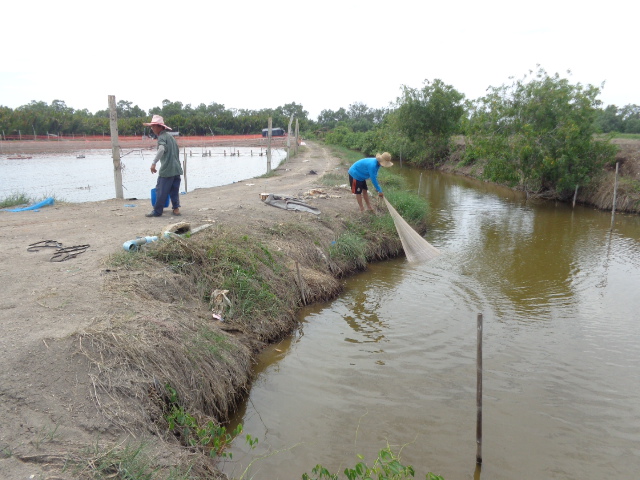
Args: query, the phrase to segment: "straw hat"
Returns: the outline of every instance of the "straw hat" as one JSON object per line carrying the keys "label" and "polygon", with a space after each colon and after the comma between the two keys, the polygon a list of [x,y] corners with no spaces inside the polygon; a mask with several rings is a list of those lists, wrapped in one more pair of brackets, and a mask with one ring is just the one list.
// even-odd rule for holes
{"label": "straw hat", "polygon": [[168,130],[172,130],[171,128],[164,124],[164,121],[162,116],[158,115],[153,115],[152,119],[150,123],[143,123],[144,126],[158,125]]}
{"label": "straw hat", "polygon": [[391,157],[390,153],[386,152],[385,152],[381,154],[376,154],[376,158],[380,164],[384,167],[390,167],[394,164],[391,161]]}

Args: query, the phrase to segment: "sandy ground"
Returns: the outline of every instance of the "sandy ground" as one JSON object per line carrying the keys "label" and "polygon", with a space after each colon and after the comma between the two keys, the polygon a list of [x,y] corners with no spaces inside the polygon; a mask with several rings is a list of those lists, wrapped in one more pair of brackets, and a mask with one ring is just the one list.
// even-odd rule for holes
{"label": "sandy ground", "polygon": [[[138,201],[135,207],[125,207],[126,199],[77,204],[57,204],[40,210],[13,213],[0,210],[0,280],[3,287],[0,299],[0,323],[3,333],[0,337],[0,400],[3,412],[3,421],[0,427],[0,479],[65,478],[48,476],[46,443],[54,438],[64,437],[68,442],[80,444],[95,442],[95,434],[108,430],[108,425],[97,413],[84,373],[86,361],[69,349],[70,342],[58,341],[88,327],[94,321],[108,315],[115,302],[102,287],[110,272],[105,260],[113,253],[120,252],[125,241],[141,236],[158,235],[169,225],[178,221],[189,222],[193,228],[206,223],[221,225],[240,223],[253,225],[290,220],[292,215],[312,215],[307,213],[291,212],[266,205],[260,199],[261,192],[300,195],[314,187],[328,189],[319,184],[320,176],[338,166],[338,161],[325,147],[311,143],[300,148],[299,154],[279,167],[275,176],[246,180],[227,186],[195,190],[182,197],[182,217],[173,217],[167,209],[162,217],[148,219],[143,215],[151,210],[149,200]],[[43,248],[38,251],[28,251],[29,246],[44,240],[56,241],[67,247],[88,245],[87,251],[60,263],[51,261],[55,249]],[[339,211],[346,208],[357,209],[349,191],[337,189],[331,193],[339,198],[311,200],[307,202],[324,211]],[[149,184],[155,184],[155,177],[149,174]]]}

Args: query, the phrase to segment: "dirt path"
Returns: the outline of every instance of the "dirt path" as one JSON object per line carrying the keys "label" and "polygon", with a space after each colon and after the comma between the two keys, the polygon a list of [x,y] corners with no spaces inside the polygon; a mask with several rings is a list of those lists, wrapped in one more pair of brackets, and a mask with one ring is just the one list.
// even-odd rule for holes
{"label": "dirt path", "polygon": [[[288,220],[296,214],[266,205],[259,199],[262,192],[299,195],[313,188],[323,188],[318,182],[321,176],[338,165],[338,160],[324,147],[312,143],[301,148],[299,155],[279,167],[275,176],[247,180],[221,187],[195,190],[182,197],[182,217],[164,216],[150,219],[144,216],[151,208],[149,199],[137,201],[134,207],[125,206],[131,202],[119,200],[48,206],[40,210],[13,213],[0,211],[0,280],[4,288],[0,299],[0,324],[3,334],[0,338],[0,399],[5,417],[0,427],[0,478],[47,478],[40,461],[25,462],[20,460],[37,451],[41,442],[54,435],[66,435],[80,441],[92,441],[81,433],[106,428],[96,414],[86,390],[86,380],[69,378],[72,373],[61,371],[70,352],[59,351],[53,339],[64,338],[89,326],[94,320],[107,317],[114,301],[102,288],[109,269],[105,261],[111,254],[121,251],[125,241],[141,236],[162,234],[166,226],[179,220],[189,222],[193,228],[206,223],[257,225]],[[45,248],[33,253],[27,250],[30,244],[52,239],[65,246],[90,245],[84,253],[64,262],[52,262],[53,249]],[[308,201],[322,210],[331,201],[331,209],[357,208],[347,192],[342,190],[338,199]],[[149,185],[156,179],[149,174]]]}

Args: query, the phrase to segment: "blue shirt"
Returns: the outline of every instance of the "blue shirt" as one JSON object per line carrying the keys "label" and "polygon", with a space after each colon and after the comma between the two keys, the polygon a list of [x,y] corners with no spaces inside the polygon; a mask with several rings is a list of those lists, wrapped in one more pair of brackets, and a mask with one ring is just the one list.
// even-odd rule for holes
{"label": "blue shirt", "polygon": [[349,168],[348,173],[351,177],[362,182],[370,178],[375,188],[379,192],[383,192],[377,180],[377,175],[381,165],[375,157],[373,158],[364,158],[356,162]]}

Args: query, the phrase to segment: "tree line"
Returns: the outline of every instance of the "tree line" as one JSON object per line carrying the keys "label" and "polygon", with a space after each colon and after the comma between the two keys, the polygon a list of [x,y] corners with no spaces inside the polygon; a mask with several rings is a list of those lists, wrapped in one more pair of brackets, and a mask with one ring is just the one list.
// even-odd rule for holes
{"label": "tree line", "polygon": [[[298,120],[300,129],[305,128],[308,121],[308,113],[299,105],[294,102],[274,109],[250,110],[227,109],[224,105],[213,102],[208,105],[203,103],[194,108],[190,104],[164,99],[161,106],[155,107],[146,112],[129,100],[119,100],[116,105],[119,135],[138,136],[149,132],[149,128],[143,126],[143,122],[148,122],[151,115],[157,114],[162,115],[166,123],[182,135],[194,135],[198,136],[213,135],[254,134],[259,133],[268,125],[268,117],[272,118],[274,127],[279,126],[286,129],[292,114]],[[97,111],[94,115],[87,110],[74,110],[61,100],[54,100],[50,105],[41,101],[34,101],[13,110],[7,107],[0,106],[0,128],[4,136],[29,135],[109,135],[110,129],[108,109]]]}
{"label": "tree line", "polygon": [[412,163],[427,167],[439,166],[455,153],[465,165],[481,164],[484,179],[518,188],[530,194],[552,198],[568,199],[578,188],[587,186],[605,165],[614,163],[617,148],[606,133],[614,131],[610,119],[619,120],[615,128],[634,134],[640,108],[633,104],[620,109],[610,106],[603,110],[598,97],[600,88],[589,85],[574,84],[557,74],[551,75],[539,68],[510,83],[488,88],[486,96],[473,100],[467,99],[452,86],[439,79],[425,81],[421,89],[403,86],[401,95],[375,128],[360,133],[346,124],[339,124],[326,134],[326,141],[362,151],[366,156],[385,150]]}
{"label": "tree line", "polygon": [[[485,179],[518,187],[528,192],[563,197],[570,195],[578,186],[586,186],[604,164],[614,159],[615,148],[604,134],[613,132],[640,133],[640,107],[636,105],[602,107],[598,97],[601,88],[588,85],[575,84],[557,74],[551,76],[541,68],[499,87],[488,87],[486,96],[472,100],[441,80],[425,80],[421,88],[402,86],[400,96],[385,109],[372,109],[359,102],[337,110],[322,110],[316,121],[311,119],[303,106],[294,102],[272,109],[253,110],[231,109],[214,102],[193,107],[178,101],[163,100],[162,104],[146,112],[126,99],[117,102],[118,128],[120,135],[143,135],[150,132],[142,125],[153,114],[162,115],[167,123],[182,135],[259,134],[271,116],[274,127],[287,128],[292,114],[299,123],[300,132],[307,137],[313,136],[360,151],[369,156],[384,150],[420,166],[439,165],[455,151],[462,152],[464,162],[471,164],[482,159]],[[35,101],[15,109],[0,106],[0,129],[3,136],[21,135],[109,135],[109,110],[93,113],[86,110],[74,110],[58,99],[49,104]]]}

